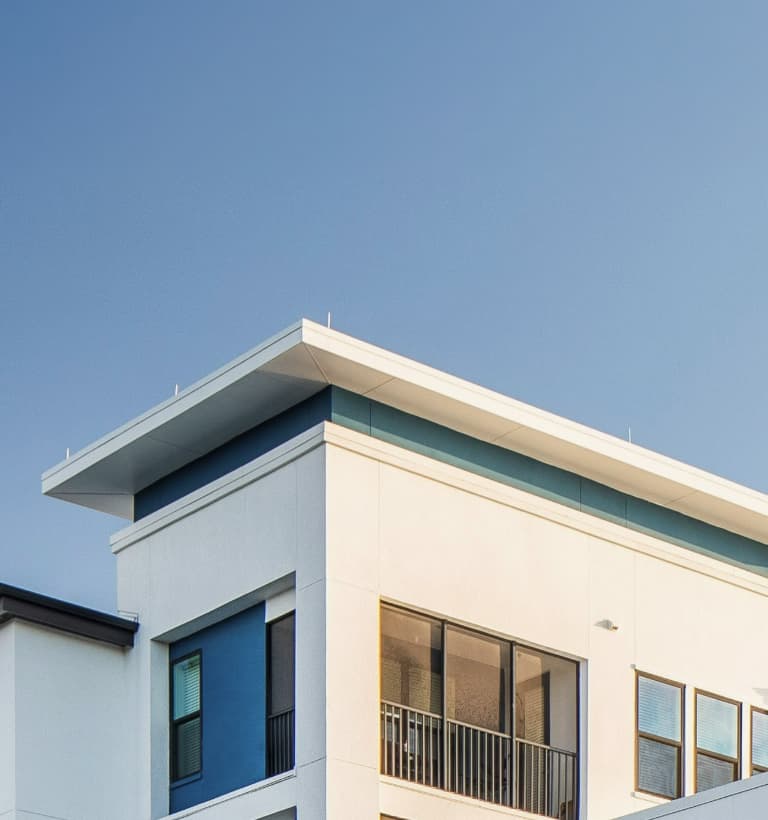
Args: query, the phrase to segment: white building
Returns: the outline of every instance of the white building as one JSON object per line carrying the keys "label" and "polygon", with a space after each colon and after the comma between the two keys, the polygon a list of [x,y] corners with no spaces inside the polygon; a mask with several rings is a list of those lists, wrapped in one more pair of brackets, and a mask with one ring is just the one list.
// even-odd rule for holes
{"label": "white building", "polygon": [[[17,693],[0,710],[10,741],[0,753],[0,787],[0,819],[28,820],[41,814],[63,820],[155,820],[162,818],[397,820],[484,820],[503,817],[607,820],[648,808],[658,812],[671,799],[768,769],[768,658],[762,650],[768,613],[768,497],[736,484],[497,394],[304,320],[45,473],[44,493],[129,519],[113,537],[120,612],[137,614],[139,629],[122,648],[15,617],[0,629],[0,661]],[[56,686],[30,699],[25,681],[47,670],[81,695],[60,695]],[[30,762],[46,737],[42,764]]]}
{"label": "white building", "polygon": [[768,809],[768,773],[760,773],[750,778],[712,788],[691,796],[656,806],[628,816],[621,820],[663,820],[668,817],[677,820],[765,820]]}

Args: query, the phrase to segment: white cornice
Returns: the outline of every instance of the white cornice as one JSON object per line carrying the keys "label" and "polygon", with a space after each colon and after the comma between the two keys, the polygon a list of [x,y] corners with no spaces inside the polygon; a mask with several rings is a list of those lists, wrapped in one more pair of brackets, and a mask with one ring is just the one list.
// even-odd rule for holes
{"label": "white cornice", "polygon": [[332,384],[496,445],[507,448],[739,534],[768,544],[768,496],[723,478],[534,407],[307,320],[303,319],[171,399],[123,426],[46,472],[43,477],[43,493],[131,518],[133,494],[235,436]]}

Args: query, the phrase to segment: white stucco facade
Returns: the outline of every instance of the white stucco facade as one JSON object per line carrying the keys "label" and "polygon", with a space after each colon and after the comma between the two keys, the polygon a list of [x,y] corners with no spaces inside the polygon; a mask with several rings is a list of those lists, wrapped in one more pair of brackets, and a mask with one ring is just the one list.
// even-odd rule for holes
{"label": "white stucco facade", "polygon": [[[550,745],[575,750],[578,820],[610,820],[646,810],[639,818],[664,817],[667,801],[636,790],[636,674],[645,673],[684,685],[683,794],[694,791],[694,691],[714,692],[741,705],[740,775],[751,769],[750,706],[768,710],[768,657],[759,651],[768,621],[768,577],[764,574],[462,467],[327,418],[281,441],[262,454],[160,506],[114,534],[111,544],[117,562],[118,610],[136,616],[140,625],[132,648],[117,648],[13,619],[0,630],[0,818],[14,820],[40,815],[61,820],[326,820],[475,820],[542,816],[382,774],[381,606],[393,606],[574,662],[579,689],[571,705],[578,729],[570,737],[554,717]],[[531,457],[746,537],[768,542],[768,498],[719,479],[542,413],[333,333],[304,325],[276,338],[194,387],[46,474],[46,492],[88,505],[132,515],[135,494],[166,472],[183,467],[183,449],[198,441],[196,458],[247,428],[238,401],[252,407],[253,424],[280,414],[315,391],[316,369],[326,381],[466,435]],[[293,768],[170,814],[169,647],[264,602],[267,625],[295,610],[295,764]],[[733,786],[733,801],[761,799],[743,780]]]}
{"label": "white stucco facade", "polygon": [[135,791],[127,775],[133,771],[139,748],[138,737],[131,727],[136,707],[126,673],[132,659],[125,649],[17,620],[0,626],[0,725],[0,817],[10,820],[31,820],[38,817],[89,820],[109,817],[124,820],[136,817]]}

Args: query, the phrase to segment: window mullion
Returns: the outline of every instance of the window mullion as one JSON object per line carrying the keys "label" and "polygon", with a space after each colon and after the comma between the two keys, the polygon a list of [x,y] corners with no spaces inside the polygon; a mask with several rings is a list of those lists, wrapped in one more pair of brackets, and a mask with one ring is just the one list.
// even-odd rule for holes
{"label": "window mullion", "polygon": [[443,756],[442,789],[449,790],[450,763],[449,758],[449,734],[447,712],[447,650],[447,623],[442,620],[441,651],[441,674],[442,680],[441,693],[441,697],[443,737]]}
{"label": "window mullion", "polygon": [[510,747],[510,761],[509,759],[510,770],[508,778],[510,783],[511,794],[510,795],[510,805],[517,808],[517,746],[516,742],[517,726],[517,660],[516,645],[513,641],[510,645],[510,650],[511,654],[510,658],[511,679],[510,684],[511,700],[510,717],[511,721],[510,732],[511,736]]}

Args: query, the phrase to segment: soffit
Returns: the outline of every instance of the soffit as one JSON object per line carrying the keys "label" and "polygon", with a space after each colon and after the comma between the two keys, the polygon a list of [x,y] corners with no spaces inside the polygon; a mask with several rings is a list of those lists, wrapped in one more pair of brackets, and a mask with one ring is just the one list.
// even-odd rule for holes
{"label": "soffit", "polygon": [[252,427],[333,384],[480,439],[504,447],[757,540],[768,541],[768,497],[743,486],[486,389],[304,319],[174,397],[118,429],[43,474],[43,491],[47,494],[131,519],[133,494]]}

